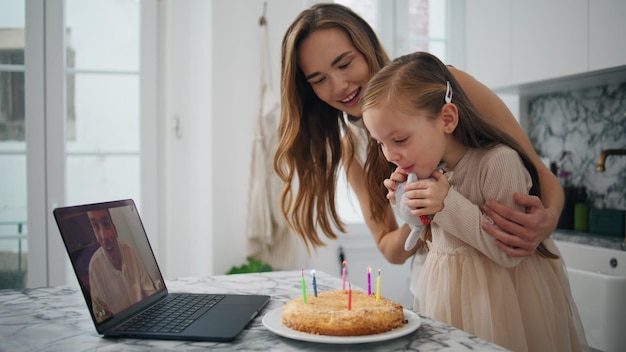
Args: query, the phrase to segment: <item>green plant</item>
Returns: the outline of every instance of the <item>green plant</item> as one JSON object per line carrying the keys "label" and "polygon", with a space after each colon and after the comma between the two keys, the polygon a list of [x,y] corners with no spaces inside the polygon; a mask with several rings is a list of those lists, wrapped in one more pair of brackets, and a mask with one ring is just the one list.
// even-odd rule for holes
{"label": "green plant", "polygon": [[265,272],[270,272],[274,270],[270,265],[265,263],[260,260],[255,259],[251,257],[247,257],[246,259],[248,263],[240,266],[234,266],[226,273],[227,275],[234,274],[250,273]]}

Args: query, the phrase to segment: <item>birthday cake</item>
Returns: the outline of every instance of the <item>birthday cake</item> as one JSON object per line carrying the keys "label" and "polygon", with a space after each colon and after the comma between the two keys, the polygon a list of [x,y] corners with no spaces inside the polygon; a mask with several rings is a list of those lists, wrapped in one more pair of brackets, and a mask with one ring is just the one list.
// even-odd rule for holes
{"label": "birthday cake", "polygon": [[332,290],[319,293],[317,297],[307,295],[307,303],[301,298],[292,299],[283,306],[281,314],[283,324],[291,329],[311,334],[339,336],[357,336],[383,333],[402,326],[406,323],[402,306],[381,296],[377,302],[376,295],[368,295],[364,292],[358,291],[351,291],[350,308],[348,310],[349,290]]}

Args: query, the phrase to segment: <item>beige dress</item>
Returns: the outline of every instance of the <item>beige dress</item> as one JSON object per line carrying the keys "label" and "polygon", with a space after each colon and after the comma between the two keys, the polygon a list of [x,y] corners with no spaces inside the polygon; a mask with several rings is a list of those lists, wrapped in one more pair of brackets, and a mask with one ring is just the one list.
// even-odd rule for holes
{"label": "beige dress", "polygon": [[[465,331],[514,351],[580,351],[588,348],[578,313],[573,300],[563,259],[552,260],[537,255],[521,258],[510,257],[496,246],[494,238],[480,228],[481,221],[490,221],[478,206],[490,199],[494,199],[510,207],[522,210],[513,200],[513,192],[527,193],[530,188],[531,180],[518,155],[514,150],[504,146],[498,146],[487,150],[470,149],[463,157],[453,171],[447,173],[451,187],[444,201],[444,209],[435,215],[432,222],[432,243],[420,275],[414,308],[422,314],[447,323]],[[552,253],[559,254],[558,249],[551,238],[543,241]]]}

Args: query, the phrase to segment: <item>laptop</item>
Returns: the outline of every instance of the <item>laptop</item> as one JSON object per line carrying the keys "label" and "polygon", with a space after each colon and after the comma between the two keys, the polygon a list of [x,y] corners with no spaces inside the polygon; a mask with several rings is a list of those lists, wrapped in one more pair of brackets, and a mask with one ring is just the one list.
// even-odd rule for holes
{"label": "laptop", "polygon": [[[55,208],[53,213],[86,303],[98,333],[106,337],[116,337],[207,341],[232,341],[259,313],[271,298],[266,295],[218,293],[213,294],[173,293],[168,291],[155,258],[134,201],[129,199],[115,201]],[[168,311],[173,311],[172,315],[168,315]]]}

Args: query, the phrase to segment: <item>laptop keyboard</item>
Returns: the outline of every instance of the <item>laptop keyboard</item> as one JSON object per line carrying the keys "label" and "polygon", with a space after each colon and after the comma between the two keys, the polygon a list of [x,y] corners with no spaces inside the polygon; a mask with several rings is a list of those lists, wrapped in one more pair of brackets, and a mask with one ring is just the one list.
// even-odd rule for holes
{"label": "laptop keyboard", "polygon": [[178,333],[182,331],[192,323],[199,317],[218,303],[225,296],[221,295],[214,296],[203,294],[179,294],[179,295],[167,297],[144,312],[125,323],[118,330],[126,331],[130,332],[134,331]]}

